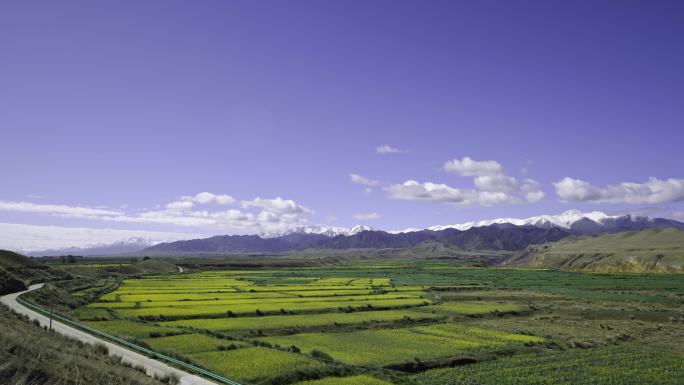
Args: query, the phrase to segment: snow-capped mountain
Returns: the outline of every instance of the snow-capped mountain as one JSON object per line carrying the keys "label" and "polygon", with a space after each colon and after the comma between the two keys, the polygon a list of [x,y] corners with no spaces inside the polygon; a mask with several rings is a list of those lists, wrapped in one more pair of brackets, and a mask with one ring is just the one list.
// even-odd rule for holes
{"label": "snow-capped mountain", "polygon": [[371,231],[376,230],[371,227],[362,225],[358,225],[351,227],[320,226],[303,226],[297,227],[285,232],[279,233],[262,233],[258,235],[263,238],[274,238],[292,234],[311,234],[324,235],[330,237],[334,237],[340,235],[350,236],[364,231]]}
{"label": "snow-capped mountain", "polygon": [[516,218],[500,218],[489,220],[473,221],[460,224],[450,225],[442,225],[432,226],[428,228],[429,230],[438,231],[448,228],[452,228],[460,230],[465,230],[476,227],[488,226],[494,224],[512,224],[518,226],[557,227],[568,229],[571,228],[573,224],[581,220],[588,219],[594,222],[599,223],[609,218],[616,218],[620,216],[612,216],[600,211],[596,211],[585,213],[578,210],[568,210],[558,215],[541,215],[522,219]]}
{"label": "snow-capped mountain", "polygon": [[40,250],[36,251],[28,252],[29,255],[42,256],[69,255],[69,254],[76,255],[93,256],[121,254],[135,252],[145,249],[165,241],[163,240],[139,237],[134,237],[107,244],[103,243],[79,247],[72,247],[57,249]]}
{"label": "snow-capped mountain", "polygon": [[524,219],[504,218],[486,221],[480,221],[447,226],[433,226],[427,231],[416,229],[391,233],[362,226],[350,228],[314,226],[296,228],[284,234],[254,235],[224,235],[207,238],[165,243],[153,246],[143,251],[144,255],[189,255],[247,253],[282,253],[306,250],[396,249],[416,247],[422,244],[442,245],[460,250],[499,250],[512,251],[521,250],[530,245],[552,242],[575,235],[596,235],[606,233],[672,227],[684,230],[684,223],[668,219],[626,215],[609,215],[602,212],[594,212],[584,213],[573,210],[557,215],[544,215]]}
{"label": "snow-capped mountain", "polygon": [[[555,227],[570,230],[577,233],[589,233],[611,231],[622,231],[637,230],[654,227],[667,227],[684,228],[684,224],[677,221],[661,218],[653,218],[628,214],[618,215],[610,215],[600,211],[584,212],[577,210],[568,210],[558,215],[541,215],[522,219],[514,218],[501,218],[489,220],[475,221],[450,225],[439,225],[429,227],[425,230],[439,231],[451,228],[463,231],[476,227],[488,226],[498,224],[508,224],[518,226],[532,226],[542,228],[550,228]],[[421,229],[409,228],[395,233],[415,232]]]}

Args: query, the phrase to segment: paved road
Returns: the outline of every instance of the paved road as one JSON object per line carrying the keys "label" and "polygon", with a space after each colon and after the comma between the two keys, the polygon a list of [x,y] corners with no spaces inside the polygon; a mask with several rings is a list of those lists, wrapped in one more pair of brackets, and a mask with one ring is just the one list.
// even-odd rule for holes
{"label": "paved road", "polygon": [[[148,375],[162,377],[174,374],[179,378],[179,385],[216,385],[216,383],[192,374],[183,371],[117,345],[100,339],[96,337],[61,323],[53,320],[52,327],[55,331],[66,336],[74,338],[86,343],[92,344],[99,343],[105,345],[108,349],[110,355],[122,357],[123,361],[136,365],[140,365],[144,367]],[[24,293],[41,288],[45,284],[39,284],[30,286],[29,290],[11,294],[0,297],[1,302],[18,313],[26,315],[32,320],[36,319],[43,325],[48,325],[49,321],[48,317],[42,315],[19,304],[16,300],[18,296]]]}

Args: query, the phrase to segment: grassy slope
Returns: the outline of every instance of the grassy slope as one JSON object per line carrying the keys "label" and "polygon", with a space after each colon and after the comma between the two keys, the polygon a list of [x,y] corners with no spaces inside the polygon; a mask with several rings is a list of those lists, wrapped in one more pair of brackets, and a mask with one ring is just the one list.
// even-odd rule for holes
{"label": "grassy slope", "polygon": [[[44,330],[0,304],[0,383],[11,385],[53,385],[87,384],[156,385],[161,383],[132,368],[123,365],[117,360],[106,355],[102,350]],[[0,294],[15,292],[23,289],[29,284],[46,281],[51,282],[47,289],[57,301],[62,296],[69,296],[68,292],[59,290],[60,285],[78,284],[82,285],[93,283],[88,279],[78,278],[60,269],[54,269],[35,260],[13,252],[0,250]],[[135,270],[136,272],[150,270],[176,271],[174,265],[147,261]]]}
{"label": "grassy slope", "polygon": [[508,260],[506,265],[569,270],[604,272],[671,272],[684,273],[684,232],[671,228],[653,229],[634,232],[626,232],[574,239],[567,239],[554,243],[538,246],[531,246],[523,253]]}
{"label": "grassy slope", "polygon": [[0,250],[0,294],[5,294],[25,289],[26,286],[37,282],[49,281],[57,279],[64,279],[68,278],[68,274],[61,271],[54,271],[47,266],[30,258],[24,256],[10,251]]}
{"label": "grassy slope", "polygon": [[129,385],[161,385],[160,381],[155,380],[136,370],[123,365],[117,360],[106,355],[106,349],[93,347],[48,331],[11,312],[8,308],[0,305],[0,383],[10,385],[53,385],[90,384]]}

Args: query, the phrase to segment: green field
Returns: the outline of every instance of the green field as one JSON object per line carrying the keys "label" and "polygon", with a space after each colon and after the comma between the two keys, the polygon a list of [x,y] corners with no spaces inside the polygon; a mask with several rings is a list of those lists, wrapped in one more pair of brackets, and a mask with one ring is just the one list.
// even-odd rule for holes
{"label": "green field", "polygon": [[188,356],[201,365],[219,374],[232,378],[249,382],[258,382],[266,379],[284,377],[299,371],[312,371],[323,368],[324,364],[310,358],[297,354],[259,347],[250,347],[240,349],[192,354]]}
{"label": "green field", "polygon": [[[184,274],[153,275],[123,280],[119,286],[71,312],[95,328],[118,335],[247,384],[274,385],[340,385],[525,384],[565,385],[573,383],[603,385],[632,384],[673,384],[684,349],[684,275],[645,274],[592,274],[544,270],[475,268],[447,262],[404,262],[314,267],[196,271]],[[640,360],[634,349],[642,345],[651,358]],[[91,298],[90,291],[81,289],[82,298]],[[595,370],[577,370],[594,364]],[[558,371],[559,376],[549,377],[548,373]]]}
{"label": "green field", "polygon": [[532,336],[504,333],[493,330],[463,327],[454,323],[411,328],[371,330],[343,333],[305,333],[288,336],[262,338],[273,345],[294,346],[308,353],[316,350],[324,352],[336,360],[351,364],[382,366],[392,364],[398,364],[414,360],[417,357],[421,359],[431,359],[458,356],[477,352],[498,350],[518,344],[542,342],[543,338]]}
{"label": "green field", "polygon": [[129,321],[130,320],[113,320],[109,321],[89,321],[85,323],[91,327],[111,334],[125,337],[138,338],[146,338],[157,335],[171,335],[183,333],[182,329],[159,326],[153,324]]}
{"label": "green field", "polygon": [[290,296],[275,298],[241,298],[237,296],[233,296],[223,299],[197,300],[158,301],[160,300],[127,302],[101,303],[95,303],[90,307],[111,308],[121,309],[141,307],[146,308],[173,307],[182,307],[199,306],[203,307],[214,306],[221,306],[261,304],[284,304],[307,303],[318,301],[373,301],[383,299],[410,299],[420,298],[420,296],[411,294],[390,292],[391,293],[377,294],[345,295],[331,295],[319,297],[294,297]]}
{"label": "green field", "polygon": [[511,312],[523,309],[520,305],[509,303],[474,302],[448,302],[425,308],[426,312],[428,310],[435,313],[454,315],[465,315],[484,314],[496,312]]}
{"label": "green field", "polygon": [[526,354],[503,358],[485,363],[454,368],[430,370],[418,377],[424,385],[439,385],[455,383],[475,383],[485,385],[516,385],[520,384],[539,385],[553,384],[560,385],[593,384],[638,385],[648,384],[669,385],[677,385],[682,384],[684,372],[684,355],[647,350],[631,345],[627,347],[610,347],[579,351],[549,352],[541,354]]}
{"label": "green field", "polygon": [[331,325],[337,326],[379,322],[399,321],[404,319],[421,320],[434,319],[442,316],[438,314],[431,314],[417,311],[401,310],[388,310],[384,311],[367,311],[347,313],[321,313],[314,316],[308,315],[289,315],[254,317],[221,318],[201,319],[192,319],[162,322],[161,325],[173,327],[187,327],[217,331],[229,331],[262,330],[292,328],[301,328]]}
{"label": "green field", "polygon": [[330,377],[322,379],[317,380],[313,380],[302,382],[297,383],[296,385],[392,385],[392,383],[385,381],[366,375],[356,375],[358,376],[342,377],[343,378],[335,377]]}
{"label": "green field", "polygon": [[215,351],[227,347],[231,349],[248,346],[246,343],[239,341],[233,341],[217,338],[202,334],[181,334],[170,336],[145,339],[144,341],[151,347],[157,351],[166,352],[171,352],[183,354],[197,353],[211,351]]}
{"label": "green field", "polygon": [[383,298],[354,301],[349,300],[343,301],[313,301],[305,302],[257,303],[218,305],[191,305],[183,306],[123,309],[116,309],[117,313],[123,317],[128,318],[145,317],[158,319],[165,318],[177,318],[211,316],[224,316],[229,312],[238,315],[257,315],[261,313],[273,314],[289,312],[300,312],[305,313],[314,312],[333,311],[342,308],[362,309],[369,308],[388,309],[428,305],[431,301],[424,299],[384,299]]}

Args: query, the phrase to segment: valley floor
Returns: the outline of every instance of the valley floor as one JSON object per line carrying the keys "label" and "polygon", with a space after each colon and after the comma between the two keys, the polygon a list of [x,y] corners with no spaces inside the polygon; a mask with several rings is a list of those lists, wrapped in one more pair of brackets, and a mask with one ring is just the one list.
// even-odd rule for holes
{"label": "valley floor", "polygon": [[[533,270],[475,268],[451,263],[417,262],[364,263],[323,267],[277,268],[204,269],[124,280],[119,286],[68,314],[98,329],[109,332],[247,384],[369,384],[373,385],[464,384],[680,384],[684,369],[684,275],[645,274],[591,274]],[[71,294],[87,296],[88,289]]]}

